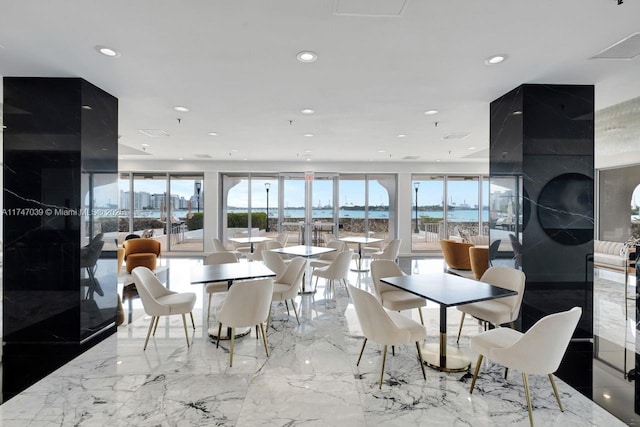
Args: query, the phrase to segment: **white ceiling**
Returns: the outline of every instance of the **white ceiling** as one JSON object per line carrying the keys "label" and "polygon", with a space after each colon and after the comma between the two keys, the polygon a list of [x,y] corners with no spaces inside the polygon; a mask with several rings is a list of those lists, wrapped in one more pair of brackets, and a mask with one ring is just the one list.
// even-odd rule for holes
{"label": "white ceiling", "polygon": [[[0,0],[0,76],[80,76],[119,98],[119,135],[124,159],[137,158],[142,143],[149,144],[145,158],[160,160],[193,159],[205,154],[215,160],[294,161],[310,156],[312,161],[399,161],[406,156],[417,156],[408,162],[487,162],[490,102],[522,83],[596,84],[596,109],[607,108],[640,95],[640,56],[632,60],[593,60],[591,56],[640,29],[640,2],[628,0],[618,7],[616,0],[464,0],[452,1],[400,0],[191,0],[120,0],[102,1]],[[95,45],[105,45],[122,52],[118,59],[97,54]],[[315,63],[300,63],[295,55],[305,49],[319,54]],[[625,162],[640,162],[640,152],[632,143],[622,157]],[[148,138],[137,129],[162,129],[171,135],[164,138]],[[500,65],[486,66],[483,60],[499,52],[509,59]],[[448,134],[471,133],[462,140],[442,139]],[[172,109],[179,104],[192,110],[181,114]],[[301,115],[301,108],[314,108],[314,115]],[[433,117],[424,114],[429,108],[441,111]],[[620,153],[603,153],[619,160]]]}

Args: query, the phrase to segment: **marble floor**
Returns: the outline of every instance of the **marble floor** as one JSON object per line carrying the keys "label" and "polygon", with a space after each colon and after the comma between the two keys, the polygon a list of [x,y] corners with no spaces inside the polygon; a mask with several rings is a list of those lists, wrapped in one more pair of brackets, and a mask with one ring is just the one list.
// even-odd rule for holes
{"label": "marble floor", "polygon": [[[202,262],[197,259],[163,259],[171,271],[170,285],[173,290],[197,292],[196,330],[189,329],[193,345],[187,349],[180,316],[162,318],[156,336],[152,338],[146,351],[142,350],[149,322],[139,302],[135,300],[133,322],[119,327],[118,332],[23,392],[0,406],[0,424],[4,426],[212,426],[296,425],[315,426],[404,426],[408,425],[457,426],[529,425],[521,377],[514,371],[505,382],[500,366],[485,362],[473,395],[468,394],[470,380],[462,373],[443,373],[427,368],[427,381],[422,378],[414,346],[397,348],[394,356],[388,355],[382,390],[378,389],[382,347],[368,343],[359,368],[355,363],[363,340],[353,308],[343,286],[331,293],[320,283],[316,294],[297,297],[301,318],[300,327],[282,304],[273,304],[271,324],[267,336],[271,353],[268,359],[254,333],[236,341],[233,368],[228,367],[228,342],[222,341],[219,350],[206,333],[206,305],[201,286],[189,285],[189,268]],[[562,381],[556,380],[566,411],[559,410],[547,378],[530,376],[536,426],[614,426],[625,424]],[[439,306],[430,304],[424,312],[429,342],[437,342]],[[479,325],[470,319],[465,322],[460,348],[476,361],[468,348],[469,337],[479,332]],[[412,260],[412,269],[416,272],[442,268],[442,259]],[[448,318],[449,342],[455,342],[460,313],[453,307]],[[371,287],[370,275],[351,272],[350,284],[367,289]],[[223,298],[218,296],[213,304],[220,304]],[[417,313],[405,312],[409,316],[417,317]]]}

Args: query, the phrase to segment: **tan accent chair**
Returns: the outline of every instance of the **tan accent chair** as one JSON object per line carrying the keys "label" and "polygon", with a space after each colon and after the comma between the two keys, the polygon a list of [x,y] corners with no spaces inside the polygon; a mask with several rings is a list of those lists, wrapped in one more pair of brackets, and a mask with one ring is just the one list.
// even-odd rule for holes
{"label": "tan accent chair", "polygon": [[147,344],[152,331],[154,336],[158,325],[160,316],[164,316],[178,314],[182,315],[183,324],[188,348],[190,344],[187,330],[185,314],[189,312],[191,319],[193,328],[195,331],[195,325],[192,312],[196,301],[196,294],[191,292],[184,293],[180,293],[168,290],[164,287],[150,269],[141,266],[134,269],[132,273],[136,288],[141,299],[145,313],[151,317],[151,321],[143,350],[146,350]]}
{"label": "tan accent chair", "polygon": [[124,258],[126,270],[129,274],[135,267],[142,266],[149,268],[151,270],[155,270],[157,265],[157,259],[161,252],[161,245],[159,241],[154,239],[138,238],[140,239],[130,239],[123,242],[123,247],[125,251]]}
{"label": "tan accent chair", "polygon": [[405,276],[405,274],[396,263],[390,260],[377,260],[371,262],[371,274],[376,296],[381,305],[389,310],[398,311],[407,310],[417,308],[420,316],[420,321],[424,326],[423,314],[420,307],[426,307],[426,299],[419,297],[390,285],[384,283],[380,279],[387,277]]}
{"label": "tan accent chair", "polygon": [[525,289],[526,276],[521,270],[512,268],[502,267],[492,267],[487,269],[480,279],[480,281],[496,286],[516,291],[517,295],[455,306],[462,313],[457,340],[458,343],[460,337],[465,315],[468,314],[483,321],[491,323],[497,327],[503,324],[510,323],[513,329],[513,322],[518,318]]}
{"label": "tan accent chair", "polygon": [[472,273],[473,272],[474,279],[479,280],[487,269],[489,268],[489,247],[469,247],[469,255]]}
{"label": "tan accent chair", "polygon": [[359,365],[366,344],[369,339],[383,346],[383,355],[379,386],[379,390],[382,385],[387,350],[387,346],[398,346],[415,342],[418,354],[419,362],[424,379],[426,380],[424,365],[419,342],[427,337],[426,330],[424,326],[396,312],[385,310],[374,295],[350,285],[349,289],[359,323],[362,329],[364,340],[357,363]]}
{"label": "tan accent chair", "polygon": [[483,356],[507,368],[521,371],[522,375],[530,423],[534,427],[530,392],[527,374],[542,375],[547,375],[551,383],[560,410],[564,411],[553,376],[554,372],[558,369],[581,315],[582,311],[580,307],[575,307],[570,310],[549,315],[539,320],[525,333],[506,328],[499,328],[487,331],[472,338],[470,344],[470,349],[479,354],[470,390],[472,394],[475,385]]}
{"label": "tan accent chair", "polygon": [[471,270],[471,265],[469,255],[469,248],[475,246],[470,243],[459,242],[452,240],[443,239],[440,242],[445,262],[449,268],[461,270]]}
{"label": "tan accent chair", "polygon": [[267,357],[269,356],[264,324],[267,319],[269,312],[273,290],[273,279],[259,279],[261,280],[240,281],[236,282],[230,287],[225,300],[221,308],[217,310],[216,315],[219,322],[218,335],[216,346],[218,349],[223,324],[231,329],[230,337],[229,362],[229,366],[232,367],[233,359],[235,328],[246,327],[260,326],[264,346]]}

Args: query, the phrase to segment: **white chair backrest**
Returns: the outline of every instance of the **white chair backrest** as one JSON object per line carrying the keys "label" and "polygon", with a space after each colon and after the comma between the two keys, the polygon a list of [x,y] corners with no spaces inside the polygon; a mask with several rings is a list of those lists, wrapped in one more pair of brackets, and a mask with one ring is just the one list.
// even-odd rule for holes
{"label": "white chair backrest", "polygon": [[279,280],[277,280],[277,283],[292,285],[296,284],[300,285],[306,264],[306,259],[302,257],[295,257],[289,264]]}
{"label": "white chair backrest", "polygon": [[323,237],[324,239],[325,244],[328,246],[328,244],[334,241],[336,241],[336,238],[334,234],[330,233],[324,233]]}
{"label": "white chair backrest", "polygon": [[229,251],[225,246],[220,239],[216,238],[212,238],[213,247],[215,252],[225,252]]}
{"label": "white chair backrest", "polygon": [[410,334],[408,331],[399,329],[391,319],[374,295],[353,286],[349,284],[349,293],[352,298],[357,317],[364,335],[368,339],[381,344],[392,345],[401,345],[409,342]]}
{"label": "white chair backrest", "polygon": [[353,251],[346,251],[340,252],[327,268],[326,273],[334,279],[346,279],[348,275],[349,267],[352,259]]}
{"label": "white chair backrest", "polygon": [[380,281],[381,278],[403,276],[405,275],[397,264],[393,261],[384,259],[386,260],[378,260],[372,261],[370,266],[372,279],[377,297],[380,300],[381,293],[391,291],[398,291],[399,289],[393,286],[384,283]]}
{"label": "white chair backrest", "polygon": [[382,252],[382,254],[378,256],[378,259],[390,260],[395,261],[399,254],[401,239],[395,239],[389,242]]}
{"label": "white chair backrest", "polygon": [[262,256],[265,266],[277,274],[275,280],[277,283],[287,268],[286,264],[280,255],[274,252],[268,251],[263,251]]}
{"label": "white chair backrest", "polygon": [[288,233],[280,233],[276,236],[275,240],[280,243],[283,247],[287,244],[289,236]]}
{"label": "white chair backrest", "polygon": [[239,281],[236,282],[230,287],[222,307],[217,311],[216,316],[219,321],[224,325],[230,327],[246,327],[253,326],[266,321],[270,309],[273,290],[273,279],[259,279],[261,280]]}
{"label": "white chair backrest", "polygon": [[152,316],[170,315],[170,310],[168,306],[159,303],[157,299],[163,296],[173,294],[174,292],[167,290],[149,268],[140,266],[133,269],[132,274],[136,288],[141,300],[146,314]]}
{"label": "white chair backrest", "polygon": [[512,268],[496,266],[498,267],[491,267],[486,270],[480,279],[480,281],[504,288],[516,291],[518,294],[514,296],[507,297],[496,300],[502,303],[510,305],[513,315],[517,315],[520,309],[525,289],[526,275],[520,270]]}
{"label": "white chair backrest", "polygon": [[531,374],[544,375],[555,372],[559,366],[582,313],[582,308],[575,307],[570,310],[545,316],[537,322],[515,343],[509,347],[492,349],[488,358],[500,358],[500,362],[508,366]]}
{"label": "white chair backrest", "polygon": [[208,255],[203,262],[204,265],[222,264],[231,263],[237,263],[238,260],[235,254],[231,252],[223,251],[225,252],[214,252]]}
{"label": "white chair backrest", "polygon": [[334,260],[341,251],[349,250],[345,243],[340,241],[334,240],[326,245],[326,247],[336,249],[335,251],[329,252],[322,254],[317,258],[320,260]]}

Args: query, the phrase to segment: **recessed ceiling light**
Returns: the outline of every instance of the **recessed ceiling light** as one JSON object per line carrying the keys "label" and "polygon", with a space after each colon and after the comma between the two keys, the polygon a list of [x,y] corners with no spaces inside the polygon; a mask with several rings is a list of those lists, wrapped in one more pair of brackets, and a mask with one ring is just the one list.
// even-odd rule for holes
{"label": "recessed ceiling light", "polygon": [[397,136],[398,138],[402,138],[406,137],[406,134],[398,134]]}
{"label": "recessed ceiling light", "polygon": [[306,108],[301,110],[301,113],[306,114],[311,114],[315,113],[315,110],[308,108]]}
{"label": "recessed ceiling light", "polygon": [[303,152],[308,153],[312,153],[312,150],[306,150]]}
{"label": "recessed ceiling light", "polygon": [[92,110],[92,107],[89,105],[83,105],[82,104],[81,109],[88,110]]}
{"label": "recessed ceiling light", "polygon": [[214,132],[208,132],[208,135],[211,136],[218,136],[218,133]]}
{"label": "recessed ceiling light", "polygon": [[449,140],[458,139],[463,139],[468,137],[472,134],[471,133],[463,132],[458,132],[456,133],[451,133],[444,136],[443,139]]}
{"label": "recessed ceiling light", "polygon": [[317,54],[313,52],[309,51],[302,51],[297,54],[297,58],[300,62],[311,63],[309,62],[314,62],[317,58]]}
{"label": "recessed ceiling light", "polygon": [[179,112],[188,112],[190,111],[189,108],[182,106],[174,106],[173,109]]}
{"label": "recessed ceiling light", "polygon": [[436,162],[441,162],[441,160],[440,159],[436,159]]}
{"label": "recessed ceiling light", "polygon": [[169,133],[161,129],[138,129],[139,132],[147,136],[152,137],[166,137],[170,135]]}
{"label": "recessed ceiling light", "polygon": [[120,53],[114,49],[104,46],[95,46],[95,49],[100,53],[106,56],[114,58],[120,57]]}
{"label": "recessed ceiling light", "polygon": [[428,110],[423,113],[426,115],[433,115],[438,114],[439,111],[434,109],[430,109],[432,110]]}
{"label": "recessed ceiling light", "polygon": [[150,146],[148,145],[150,144],[144,143],[142,144],[141,145],[141,146],[146,147]]}
{"label": "recessed ceiling light", "polygon": [[315,135],[311,133],[307,133],[302,136],[308,137],[312,137]]}
{"label": "recessed ceiling light", "polygon": [[470,147],[467,148],[470,150],[474,150],[477,148],[474,146]]}
{"label": "recessed ceiling light", "polygon": [[506,60],[507,56],[503,54],[498,54],[500,55],[495,55],[485,59],[485,64],[489,65],[493,65],[498,64]]}
{"label": "recessed ceiling light", "polygon": [[184,159],[181,157],[180,157],[177,159],[181,161]]}
{"label": "recessed ceiling light", "polygon": [[306,161],[308,161],[308,162],[312,160],[309,158],[307,158]]}
{"label": "recessed ceiling light", "polygon": [[236,149],[232,149],[231,152],[238,152],[238,150]]}
{"label": "recessed ceiling light", "polygon": [[383,150],[378,150],[378,153],[384,153],[387,151]]}

